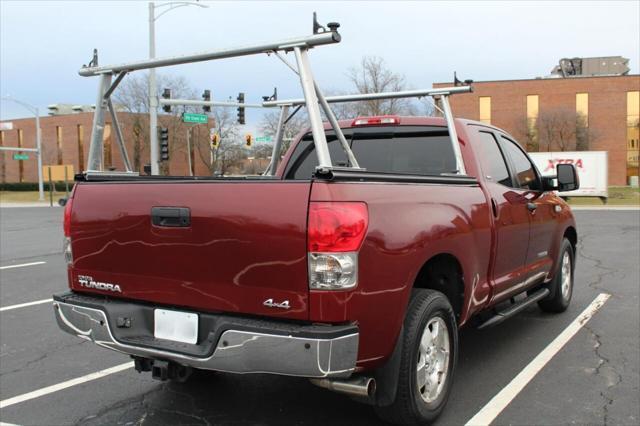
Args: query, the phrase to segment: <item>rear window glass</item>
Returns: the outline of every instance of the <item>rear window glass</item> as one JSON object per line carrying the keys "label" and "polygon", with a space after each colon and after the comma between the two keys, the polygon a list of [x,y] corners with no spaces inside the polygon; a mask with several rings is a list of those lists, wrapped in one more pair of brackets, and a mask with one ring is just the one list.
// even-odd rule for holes
{"label": "rear window glass", "polygon": [[[303,140],[297,145],[287,167],[286,178],[300,180],[310,179],[318,164],[317,156],[315,152],[315,147],[312,138],[305,136]],[[332,163],[337,166],[348,166],[347,157],[338,140],[333,136],[327,135],[327,140]]]}
{"label": "rear window glass", "polygon": [[455,157],[448,135],[424,134],[417,134],[385,135],[378,135],[354,136],[352,144],[352,150],[361,167],[373,172],[400,173],[427,175],[439,175],[445,173],[454,173],[456,169]]}
{"label": "rear window glass", "polygon": [[[372,172],[416,174],[421,175],[437,175],[455,172],[456,167],[455,157],[447,131],[426,132],[394,131],[383,133],[379,130],[375,132],[369,131],[362,133],[350,133],[345,130],[345,135],[360,166]],[[295,150],[287,167],[286,179],[309,179],[317,166],[317,159],[311,137],[305,137]],[[348,166],[346,155],[334,135],[329,140],[329,146],[332,163],[337,166]]]}

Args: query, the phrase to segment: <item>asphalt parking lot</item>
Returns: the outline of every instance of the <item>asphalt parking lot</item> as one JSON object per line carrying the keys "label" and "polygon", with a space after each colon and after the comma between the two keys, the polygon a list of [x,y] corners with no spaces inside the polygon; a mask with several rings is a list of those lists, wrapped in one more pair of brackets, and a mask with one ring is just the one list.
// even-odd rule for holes
{"label": "asphalt parking lot", "polygon": [[[314,386],[305,380],[266,375],[201,374],[184,384],[158,382],[125,366],[95,376],[87,375],[127,363],[128,358],[58,331],[48,297],[66,289],[66,268],[61,254],[62,228],[62,208],[1,208],[0,213],[1,233],[0,278],[0,420],[4,423],[26,425],[88,425],[137,424],[170,425],[248,424],[265,425],[298,424],[377,424],[378,420],[370,407]],[[516,377],[602,293],[611,294],[610,298],[518,393],[509,395],[509,402],[493,423],[498,425],[619,424],[636,425],[640,423],[640,310],[640,211],[577,211],[579,242],[575,288],[571,308],[561,315],[544,314],[534,307],[500,326],[481,331],[470,328],[462,330],[460,357],[451,399],[438,425],[464,424],[472,418]],[[81,377],[75,384],[67,381]]]}

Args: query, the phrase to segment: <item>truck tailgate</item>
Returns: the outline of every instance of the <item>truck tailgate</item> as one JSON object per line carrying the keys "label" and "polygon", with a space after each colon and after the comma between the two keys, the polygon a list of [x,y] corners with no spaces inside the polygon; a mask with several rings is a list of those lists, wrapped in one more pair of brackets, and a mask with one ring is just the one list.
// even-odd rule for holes
{"label": "truck tailgate", "polygon": [[[310,182],[282,181],[248,182],[244,181],[172,182],[119,182],[79,183],[75,188],[71,213],[71,245],[74,259],[69,274],[72,290],[89,292],[211,312],[235,312],[296,319],[308,319],[308,287],[306,253],[306,227]],[[189,223],[169,217],[176,212],[189,213]],[[161,224],[158,215],[166,215],[166,223]],[[156,224],[152,223],[152,208],[156,214]]]}

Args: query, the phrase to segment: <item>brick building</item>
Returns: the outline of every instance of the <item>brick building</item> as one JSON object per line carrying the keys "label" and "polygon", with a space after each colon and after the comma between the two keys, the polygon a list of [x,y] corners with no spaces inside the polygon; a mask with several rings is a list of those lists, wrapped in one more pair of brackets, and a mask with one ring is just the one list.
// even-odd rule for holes
{"label": "brick building", "polygon": [[[86,167],[91,135],[93,112],[78,112],[44,117],[40,118],[43,159],[43,165],[57,165],[68,164],[73,165],[75,173],[82,172]],[[148,120],[147,115],[119,112],[118,117],[131,163],[135,170],[142,172],[144,165],[149,163]],[[169,127],[170,159],[167,172],[176,175],[188,175],[188,162],[186,136],[187,126],[174,116],[160,116],[160,126]],[[14,160],[15,151],[0,151],[0,182],[37,182],[37,162],[35,153],[28,152],[29,160]],[[36,148],[35,118],[23,118],[3,121],[12,123],[12,130],[0,130],[0,146],[32,148]],[[209,175],[208,164],[209,160],[208,139],[210,124],[194,126],[191,134],[192,146],[191,155],[195,175]],[[104,167],[124,170],[116,138],[111,125],[111,118],[107,115],[104,136]]]}
{"label": "brick building", "polygon": [[[638,176],[638,155],[640,147],[639,139],[640,75],[573,76],[565,77],[555,75],[550,78],[472,82],[474,92],[451,97],[451,105],[455,116],[486,122],[506,130],[530,151],[563,151],[582,150],[609,151],[609,185],[627,185],[630,176]],[[435,88],[453,85],[449,82],[433,84]]]}

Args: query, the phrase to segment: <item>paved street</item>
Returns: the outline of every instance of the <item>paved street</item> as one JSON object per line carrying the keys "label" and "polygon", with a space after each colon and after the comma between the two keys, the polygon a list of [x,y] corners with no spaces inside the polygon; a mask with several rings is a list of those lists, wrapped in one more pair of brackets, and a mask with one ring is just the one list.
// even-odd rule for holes
{"label": "paved street", "polygon": [[[270,425],[293,424],[377,424],[378,420],[371,407],[354,402],[346,397],[313,386],[307,380],[264,375],[200,374],[187,383],[160,383],[129,369],[69,387],[60,386],[43,395],[5,406],[6,400],[128,362],[127,356],[102,349],[61,332],[55,323],[50,302],[8,309],[3,308],[46,299],[66,288],[66,270],[61,252],[62,234],[62,208],[1,208],[0,212],[1,232],[0,275],[0,392],[1,420],[11,424],[30,425],[195,424],[251,424]],[[584,211],[576,211],[580,238],[574,295],[570,310],[560,315],[543,314],[535,307],[496,327],[481,331],[469,328],[461,331],[461,350],[452,397],[438,425],[464,424],[503,389],[601,293],[611,294],[610,298],[594,316],[511,401],[493,423],[499,425],[616,424],[637,425],[640,421],[640,392],[639,305],[640,211]],[[5,267],[29,263],[33,265],[13,268]]]}

